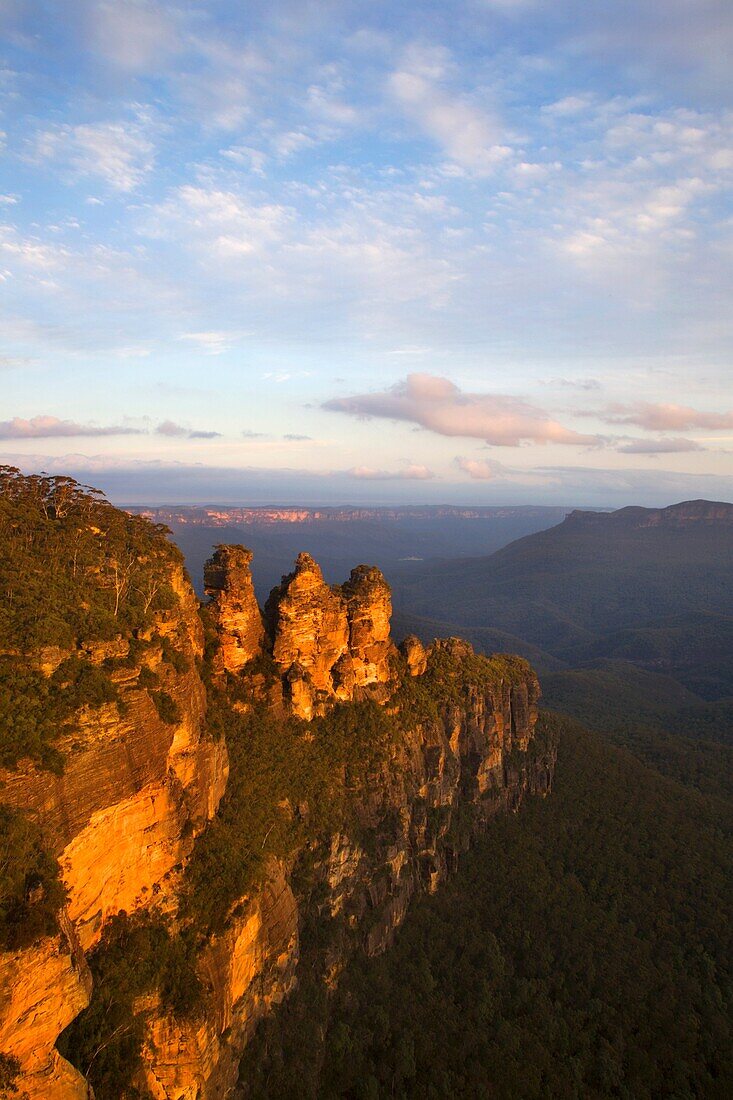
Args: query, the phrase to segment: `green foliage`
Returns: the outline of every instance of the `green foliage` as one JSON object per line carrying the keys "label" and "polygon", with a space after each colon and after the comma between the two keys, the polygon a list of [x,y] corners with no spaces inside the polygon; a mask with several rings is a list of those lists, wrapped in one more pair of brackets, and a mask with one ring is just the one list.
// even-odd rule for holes
{"label": "green foliage", "polygon": [[157,673],[146,665],[142,665],[139,671],[137,682],[137,686],[143,689],[154,690],[158,688],[160,683],[160,679]]}
{"label": "green foliage", "polygon": [[70,647],[80,640],[105,639],[148,624],[154,611],[175,605],[175,597],[167,581],[171,562],[181,562],[180,552],[166,539],[166,529],[113,507],[96,491],[63,477],[25,476],[12,467],[0,468],[0,650],[29,652],[44,646]]}
{"label": "green foliage", "polygon": [[58,863],[46,850],[39,827],[20,812],[0,803],[0,950],[18,950],[57,930],[56,914],[65,901],[65,891],[61,881]]}
{"label": "green foliage", "polygon": [[439,892],[414,904],[392,950],[378,958],[352,960],[329,1004],[308,979],[273,1019],[263,1023],[243,1065],[241,1083],[246,1095],[257,1100],[327,1100],[397,1096],[446,1100],[489,1096],[501,1100],[604,1100],[688,1100],[729,1096],[733,1090],[733,930],[730,924],[733,850],[730,815],[716,803],[660,775],[568,720],[546,715],[543,729],[561,736],[556,788],[549,798],[529,800],[519,815],[496,818],[487,834],[464,859],[458,875]]}
{"label": "green foliage", "polygon": [[174,725],[180,722],[182,718],[182,712],[178,703],[165,691],[155,691],[151,693],[151,697],[159,716],[163,722],[170,725]]}
{"label": "green foliage", "polygon": [[543,695],[547,704],[583,721],[615,744],[626,747],[643,761],[663,773],[705,793],[726,799],[733,798],[733,701],[703,702],[670,677],[638,668],[620,660],[602,660],[583,668],[550,675],[543,679]]}
{"label": "green foliage", "polygon": [[21,1067],[18,1059],[10,1055],[0,1052],[0,1100],[4,1100],[10,1093],[17,1097],[18,1089],[16,1082],[19,1075]]}
{"label": "green foliage", "polygon": [[[76,655],[63,662],[48,679],[25,658],[47,647],[73,648],[84,642],[114,638],[148,626],[156,610],[174,606],[175,598],[168,582],[171,565],[180,563],[180,552],[167,541],[165,529],[114,508],[95,491],[64,477],[24,476],[12,467],[0,466],[0,731],[0,764],[10,768],[25,756],[59,772],[63,761],[53,743],[67,731],[69,720],[81,706],[96,707],[118,700],[109,672],[116,664],[108,661],[103,669]],[[132,639],[127,664],[132,664],[146,644]],[[177,667],[181,659],[169,642],[163,656]],[[161,702],[166,721],[171,720],[174,710],[166,701]]]}
{"label": "green foliage", "polygon": [[173,934],[162,916],[155,912],[139,912],[131,916],[121,912],[105,925],[101,941],[88,957],[94,981],[94,991],[91,1003],[62,1034],[57,1044],[63,1055],[79,1068],[93,1086],[97,1100],[132,1100],[142,1094],[129,1083],[141,1065],[141,1055],[146,1035],[146,1022],[143,1012],[135,1012],[135,999],[157,991],[164,1006],[179,1016],[195,1014],[201,1002],[202,989],[195,971],[195,954],[191,937],[184,934]]}
{"label": "green foliage", "polygon": [[340,705],[327,715],[307,723],[299,719],[282,720],[261,707],[246,715],[229,709],[225,700],[214,694],[210,701],[209,721],[225,728],[231,768],[226,793],[217,814],[197,842],[186,870],[185,910],[203,931],[222,930],[232,904],[260,880],[268,855],[286,855],[308,839],[318,839],[351,822],[357,794],[388,758],[398,729],[397,720],[374,702]]}
{"label": "green foliage", "polygon": [[186,673],[190,669],[190,664],[185,654],[179,649],[178,649],[170,638],[166,636],[161,640],[161,650],[163,659],[166,663],[170,664],[179,675]]}
{"label": "green foliage", "polygon": [[63,662],[49,678],[20,658],[0,655],[0,764],[10,768],[22,757],[31,757],[55,772],[62,771],[63,761],[53,742],[70,728],[70,719],[83,706],[95,708],[118,700],[117,691],[106,670],[93,665],[88,661],[74,656]]}

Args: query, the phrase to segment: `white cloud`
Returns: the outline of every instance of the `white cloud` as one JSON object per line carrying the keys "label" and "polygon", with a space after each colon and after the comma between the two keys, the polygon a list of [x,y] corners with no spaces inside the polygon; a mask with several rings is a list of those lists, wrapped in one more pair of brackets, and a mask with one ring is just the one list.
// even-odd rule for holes
{"label": "white cloud", "polygon": [[468,171],[482,174],[493,171],[509,152],[498,116],[485,106],[478,107],[464,97],[446,90],[444,85],[449,73],[450,61],[444,50],[413,47],[404,56],[400,67],[392,73],[389,79],[389,90],[407,116],[417,124],[421,131],[437,143],[446,157]]}
{"label": "white cloud", "polygon": [[455,461],[456,467],[463,472],[468,474],[471,479],[476,480],[493,480],[498,477],[504,468],[500,463],[492,461],[471,459],[463,457],[457,457]]}
{"label": "white cloud", "polygon": [[181,335],[180,339],[195,344],[208,355],[219,355],[228,351],[243,337],[252,334],[247,332],[233,331],[207,331],[205,332],[186,333]]}
{"label": "white cloud", "polygon": [[32,144],[32,155],[39,161],[57,161],[74,177],[97,177],[113,190],[125,193],[135,191],[153,169],[155,150],[151,136],[152,126],[139,114],[136,120],[78,124],[74,125],[63,124],[37,133]]}
{"label": "white cloud", "polygon": [[706,449],[697,441],[680,437],[668,437],[659,439],[637,439],[617,446],[618,453],[629,454],[646,454],[652,456],[663,454],[685,453],[702,451]]}

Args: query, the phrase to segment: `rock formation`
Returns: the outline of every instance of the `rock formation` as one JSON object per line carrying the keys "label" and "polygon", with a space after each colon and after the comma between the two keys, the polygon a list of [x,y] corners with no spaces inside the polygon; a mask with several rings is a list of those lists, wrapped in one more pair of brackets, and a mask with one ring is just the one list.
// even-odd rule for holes
{"label": "rock formation", "polygon": [[[314,560],[304,553],[267,601],[264,618],[256,603],[245,548],[220,546],[206,567],[207,615],[218,636],[210,670],[221,691],[233,683],[233,708],[249,683],[260,702],[308,721],[327,714],[340,702],[352,701],[391,716],[390,737],[364,782],[346,785],[352,805],[325,830],[308,832],[310,806],[282,804],[280,811],[304,824],[296,844],[268,861],[264,872],[231,907],[223,931],[197,934],[195,967],[205,993],[196,1014],[180,1017],[153,992],[135,1004],[147,1034],[138,1081],[158,1100],[213,1100],[234,1095],[240,1057],[260,1018],[286,997],[296,979],[303,927],[318,927],[319,956],[312,963],[331,986],[355,951],[384,951],[417,891],[434,890],[455,866],[459,853],[496,812],[517,809],[526,793],[550,788],[555,749],[534,737],[539,688],[532,669],[519,658],[484,659],[456,638],[427,647],[410,637],[399,654],[390,636],[391,592],[378,569],[359,565],[342,586],[328,586]],[[203,656],[203,634],[194,595],[180,567],[170,567],[176,608],[158,613],[140,656],[128,636],[117,639],[115,653],[87,644],[93,661],[111,660],[123,701],[80,713],[64,744],[66,768],[59,777],[27,762],[0,775],[0,801],[22,809],[41,823],[61,866],[69,898],[57,931],[25,949],[0,955],[0,1052],[20,1060],[20,1086],[31,1100],[75,1100],[87,1095],[85,1081],[54,1049],[57,1035],[90,999],[90,979],[84,953],[95,947],[109,918],[123,910],[131,914],[154,904],[182,930],[188,918],[179,908],[182,868],[225,792],[228,770],[226,739],[216,740],[207,732],[205,687],[198,669]],[[174,720],[162,721],[147,684],[153,674],[176,705]],[[269,695],[260,690],[263,662],[274,685]],[[183,658],[173,666],[165,641],[173,639]]]}
{"label": "rock formation", "polygon": [[210,597],[219,643],[217,658],[220,668],[228,672],[237,673],[261,652],[264,639],[264,626],[254,590],[249,565],[252,558],[252,552],[240,546],[219,545],[205,566],[204,581],[206,595]]}

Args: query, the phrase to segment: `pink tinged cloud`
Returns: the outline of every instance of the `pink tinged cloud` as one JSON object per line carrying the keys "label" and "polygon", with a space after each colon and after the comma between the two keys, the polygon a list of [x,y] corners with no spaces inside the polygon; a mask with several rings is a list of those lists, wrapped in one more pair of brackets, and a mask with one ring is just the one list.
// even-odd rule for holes
{"label": "pink tinged cloud", "polygon": [[358,480],[430,480],[436,476],[430,469],[423,465],[412,464],[401,470],[393,472],[362,465],[347,470],[347,475]]}
{"label": "pink tinged cloud", "polygon": [[414,372],[387,391],[328,400],[322,408],[364,418],[377,417],[409,422],[444,436],[477,438],[496,446],[517,446],[525,442],[599,446],[604,441],[598,436],[581,434],[565,427],[531,404],[513,396],[463,392],[447,378]]}
{"label": "pink tinged cloud", "polygon": [[472,480],[494,480],[502,473],[504,468],[498,463],[485,460],[477,460],[460,457],[455,459],[455,465],[463,472],[469,475]]}
{"label": "pink tinged cloud", "polygon": [[653,431],[687,431],[696,429],[711,430],[724,430],[733,428],[733,412],[711,413],[676,404],[637,403],[632,405],[615,404],[608,407],[600,416],[609,423],[618,424],[632,424]]}
{"label": "pink tinged cloud", "polygon": [[16,417],[10,420],[0,422],[0,440],[66,437],[96,437],[141,434],[139,429],[117,425],[103,427],[79,424],[69,420],[64,420],[51,416],[37,416],[30,419]]}

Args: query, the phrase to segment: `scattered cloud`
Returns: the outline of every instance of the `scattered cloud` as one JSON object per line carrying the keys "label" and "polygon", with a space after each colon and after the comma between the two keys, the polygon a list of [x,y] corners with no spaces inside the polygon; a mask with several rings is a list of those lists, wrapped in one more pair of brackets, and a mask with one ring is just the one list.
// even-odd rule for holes
{"label": "scattered cloud", "polygon": [[511,152],[505,143],[505,135],[497,115],[485,105],[477,106],[466,97],[452,91],[446,86],[452,67],[452,60],[444,48],[413,46],[406,51],[399,68],[392,73],[389,79],[390,92],[407,117],[413,120],[424,134],[437,143],[446,157],[465,170],[479,174],[490,172]]}
{"label": "scattered cloud", "polygon": [[156,434],[172,438],[203,439],[209,439],[220,438],[221,433],[215,431],[197,430],[190,429],[169,419],[160,423],[155,430]]}
{"label": "scattered cloud", "polygon": [[677,404],[670,404],[638,402],[630,405],[612,404],[596,415],[610,424],[632,424],[653,431],[723,430],[733,428],[733,412],[708,412]]}
{"label": "scattered cloud", "polygon": [[179,338],[184,341],[188,341],[196,345],[208,355],[220,355],[230,350],[239,339],[252,333],[232,331],[207,331],[205,332],[185,333]]}
{"label": "scattered cloud", "polygon": [[388,471],[363,465],[354,467],[347,471],[348,476],[358,480],[416,480],[420,481],[433,479],[436,475],[427,466],[416,464],[412,464],[398,471]]}
{"label": "scattered cloud", "polygon": [[74,177],[98,177],[113,191],[125,193],[134,191],[152,170],[154,164],[155,148],[152,140],[150,120],[138,113],[137,119],[73,125],[63,124],[38,132],[31,143],[31,157],[39,162],[50,161],[57,162]]}
{"label": "scattered cloud", "polygon": [[598,436],[584,435],[565,427],[528,402],[512,396],[463,392],[447,378],[415,373],[385,392],[332,399],[323,404],[324,409],[366,418],[376,417],[408,422],[445,436],[460,436],[481,439],[494,446],[518,446],[525,442],[597,446],[601,441]]}
{"label": "scattered cloud", "polygon": [[116,425],[103,427],[80,424],[70,420],[63,420],[53,416],[42,415],[27,419],[16,417],[9,420],[0,422],[0,440],[11,440],[68,437],[97,437],[142,434],[140,430],[132,427]]}
{"label": "scattered cloud", "polygon": [[669,437],[661,439],[634,440],[621,444],[616,448],[619,453],[628,454],[646,454],[652,456],[663,454],[683,453],[703,451],[707,449],[697,441],[681,437]]}
{"label": "scattered cloud", "polygon": [[292,433],[288,433],[283,435],[283,439],[288,441],[297,442],[312,441],[312,437],[308,435],[296,434]]}
{"label": "scattered cloud", "polygon": [[498,462],[486,460],[477,460],[458,456],[455,460],[455,465],[463,472],[469,475],[472,480],[494,480],[503,471],[504,467]]}

